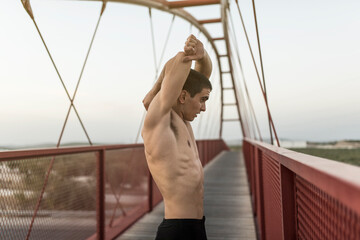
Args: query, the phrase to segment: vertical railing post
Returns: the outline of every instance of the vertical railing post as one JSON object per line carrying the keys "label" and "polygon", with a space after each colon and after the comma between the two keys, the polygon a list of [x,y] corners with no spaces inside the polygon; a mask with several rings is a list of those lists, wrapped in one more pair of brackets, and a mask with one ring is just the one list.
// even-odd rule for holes
{"label": "vertical railing post", "polygon": [[294,173],[287,168],[281,165],[281,196],[282,215],[283,239],[296,239],[296,226],[295,205],[295,201],[294,178]]}
{"label": "vertical railing post", "polygon": [[148,172],[149,176],[148,177],[148,206],[149,208],[148,212],[151,212],[153,209],[153,179],[151,174],[149,170]]}
{"label": "vertical railing post", "polygon": [[204,165],[206,165],[206,164],[209,159],[209,155],[208,151],[209,147],[207,146],[209,146],[208,142],[205,142],[204,146],[205,154]]}
{"label": "vertical railing post", "polygon": [[254,146],[255,152],[254,156],[255,160],[254,169],[255,167],[255,180],[254,182],[256,194],[255,203],[258,222],[259,226],[258,225],[258,229],[260,233],[260,238],[261,240],[265,240],[266,239],[265,226],[265,220],[264,203],[265,199],[264,198],[264,189],[262,163],[263,165],[263,153],[261,150]]}
{"label": "vertical railing post", "polygon": [[96,212],[97,220],[97,240],[104,240],[105,238],[105,149],[98,151],[98,156],[96,164],[97,176],[97,186],[96,190],[97,200]]}
{"label": "vertical railing post", "polygon": [[[256,147],[252,145],[249,147],[250,163],[250,189],[251,187],[253,205],[256,206],[257,198],[256,187],[257,189],[256,180],[256,173],[257,171],[255,163],[257,162]],[[256,214],[256,209],[254,213]]]}

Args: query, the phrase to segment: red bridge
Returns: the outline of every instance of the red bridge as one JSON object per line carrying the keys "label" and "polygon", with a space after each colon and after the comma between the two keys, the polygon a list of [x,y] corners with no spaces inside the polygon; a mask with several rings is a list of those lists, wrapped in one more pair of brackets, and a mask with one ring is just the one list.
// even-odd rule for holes
{"label": "red bridge", "polygon": [[[157,9],[173,15],[189,22],[203,34],[212,48],[212,54],[217,64],[214,80],[219,83],[220,99],[217,127],[205,127],[205,132],[218,131],[216,139],[197,140],[200,159],[205,167],[205,193],[204,202],[208,239],[267,239],[274,240],[285,239],[331,239],[360,240],[360,168],[334,161],[302,154],[281,148],[268,103],[254,0],[253,5],[257,38],[257,44],[261,67],[257,66],[238,3],[231,1],[231,7],[236,8],[245,33],[266,110],[271,144],[264,143],[243,73],[230,13],[228,0],[193,0],[175,1],[153,0],[124,0],[102,1],[99,19],[74,94],[70,96],[34,16],[29,0],[21,0],[43,43],[69,100],[69,108],[56,147],[44,149],[8,151],[0,152],[1,214],[0,239],[132,239],[137,240],[154,239],[156,228],[163,216],[162,198],[147,169],[143,144],[113,145],[94,145],[77,110],[74,102],[83,71],[102,16],[106,10],[107,2],[129,3],[148,7],[151,24],[152,9]],[[62,138],[71,110],[75,112],[90,146],[61,147]],[[223,140],[223,126],[233,121],[240,130],[239,137],[243,139],[241,152],[231,151]],[[219,7],[221,18],[197,19],[183,8],[204,7],[214,4]],[[220,24],[223,30],[216,36],[212,36],[204,25]],[[154,56],[157,76],[160,65]],[[233,96],[231,101],[226,100],[229,94]],[[230,109],[234,114],[225,114]]]}
{"label": "red bridge", "polygon": [[[155,206],[161,202],[161,196],[147,169],[144,153],[142,144],[120,145],[13,151],[0,153],[1,168],[2,196],[1,239],[113,239],[123,233],[118,239],[154,239],[157,225],[163,216],[163,205]],[[346,164],[306,155],[252,140],[246,139],[243,143],[243,154],[229,151],[223,140],[197,141],[201,160],[205,167],[205,189],[204,206],[207,219],[206,225],[209,239],[256,239],[256,235],[261,239],[360,239],[360,206],[358,202],[360,195],[360,169]],[[50,165],[52,171],[46,172]]]}

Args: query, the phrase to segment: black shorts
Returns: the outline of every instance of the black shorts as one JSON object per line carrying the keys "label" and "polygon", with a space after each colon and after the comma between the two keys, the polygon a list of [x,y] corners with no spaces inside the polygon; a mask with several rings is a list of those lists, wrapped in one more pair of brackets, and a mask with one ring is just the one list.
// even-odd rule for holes
{"label": "black shorts", "polygon": [[205,228],[205,217],[202,219],[164,219],[158,228],[157,234],[155,240],[207,240]]}

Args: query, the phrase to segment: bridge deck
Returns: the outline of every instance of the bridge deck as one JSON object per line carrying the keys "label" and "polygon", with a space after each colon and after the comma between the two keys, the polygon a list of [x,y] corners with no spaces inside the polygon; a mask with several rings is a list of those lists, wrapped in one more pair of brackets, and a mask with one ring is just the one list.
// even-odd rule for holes
{"label": "bridge deck", "polygon": [[[224,152],[219,155],[210,163],[205,167],[204,192],[204,208],[206,219],[206,227],[207,235],[209,240],[239,240],[244,239],[249,240],[256,239],[255,227],[252,213],[251,204],[244,162],[242,154],[238,152]],[[116,240],[154,240],[157,228],[163,218],[164,214],[163,203],[160,203],[151,213],[147,214],[120,236]]]}

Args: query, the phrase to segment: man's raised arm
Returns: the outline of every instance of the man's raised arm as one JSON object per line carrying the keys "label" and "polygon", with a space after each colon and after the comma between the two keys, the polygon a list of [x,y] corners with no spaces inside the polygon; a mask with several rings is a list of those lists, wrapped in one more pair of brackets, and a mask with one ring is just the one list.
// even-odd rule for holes
{"label": "man's raised arm", "polygon": [[[212,64],[211,60],[203,46],[203,45],[194,35],[190,35],[185,43],[184,50],[186,56],[184,59],[184,61],[196,60],[195,66],[195,70],[203,74],[209,78],[211,74],[212,70]],[[143,99],[143,103],[146,110],[148,110],[148,108],[153,99],[157,94],[160,90],[165,73],[165,69],[166,65],[165,65],[157,81],[152,88]]]}
{"label": "man's raised arm", "polygon": [[[145,97],[144,101],[144,106],[148,105],[148,112],[145,119],[144,126],[147,129],[151,128],[160,122],[163,116],[170,112],[171,108],[175,105],[179,97],[188,75],[190,71],[191,65],[191,60],[184,60],[185,56],[185,52],[179,52],[178,54],[167,62],[161,74],[162,75],[151,91],[155,91],[151,93],[151,95],[155,94],[155,97],[149,96]],[[147,97],[152,99],[150,101]]]}
{"label": "man's raised arm", "polygon": [[164,76],[160,91],[159,90],[160,109],[166,112],[170,111],[170,110],[174,105],[179,97],[188,75],[190,71],[191,65],[191,60],[185,60],[185,52],[179,52],[175,57],[171,59],[166,63]]}
{"label": "man's raised arm", "polygon": [[165,66],[164,66],[161,73],[153,87],[146,95],[142,101],[144,106],[147,111],[148,109],[148,108],[153,99],[159,91],[160,91],[162,82],[165,74]]}
{"label": "man's raised arm", "polygon": [[211,60],[203,46],[202,42],[192,35],[190,35],[185,43],[184,51],[187,56],[184,61],[192,60],[196,60],[195,66],[195,70],[203,74],[204,75],[209,79],[212,71],[212,64]]}

